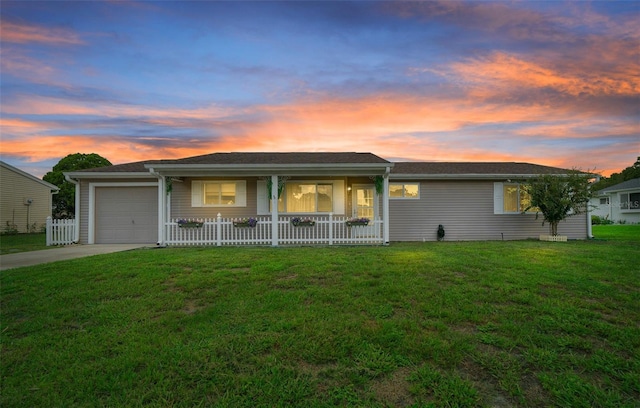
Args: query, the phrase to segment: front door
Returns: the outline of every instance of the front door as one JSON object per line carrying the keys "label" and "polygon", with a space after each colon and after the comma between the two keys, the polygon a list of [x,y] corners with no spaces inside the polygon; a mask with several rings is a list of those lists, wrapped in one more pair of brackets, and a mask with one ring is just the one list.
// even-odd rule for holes
{"label": "front door", "polygon": [[367,218],[371,221],[367,227],[362,226],[352,227],[352,236],[374,236],[375,232],[374,221],[377,215],[377,202],[375,189],[374,185],[353,185],[352,204],[352,216],[358,218]]}

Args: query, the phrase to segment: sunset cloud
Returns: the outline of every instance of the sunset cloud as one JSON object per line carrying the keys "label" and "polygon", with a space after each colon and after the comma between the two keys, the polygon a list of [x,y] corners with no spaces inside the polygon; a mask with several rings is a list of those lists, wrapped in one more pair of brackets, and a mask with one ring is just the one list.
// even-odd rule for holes
{"label": "sunset cloud", "polygon": [[46,27],[30,24],[19,23],[8,21],[3,19],[0,23],[0,35],[2,42],[23,44],[28,43],[41,43],[55,45],[81,45],[85,43],[74,31],[64,28],[54,28]]}
{"label": "sunset cloud", "polygon": [[222,151],[368,151],[390,159],[454,161],[525,161],[555,166],[617,171],[631,164],[640,153],[640,39],[639,12],[632,3],[510,2],[254,2],[60,2],[1,2],[1,87],[0,122],[2,159],[23,167],[41,166],[43,174],[67,153],[95,152],[115,163],[152,159],[176,158]]}

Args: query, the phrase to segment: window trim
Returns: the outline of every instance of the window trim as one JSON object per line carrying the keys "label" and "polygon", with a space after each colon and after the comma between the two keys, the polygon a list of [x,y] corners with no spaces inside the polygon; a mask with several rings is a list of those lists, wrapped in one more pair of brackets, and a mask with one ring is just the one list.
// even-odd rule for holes
{"label": "window trim", "polygon": [[[284,200],[286,196],[286,183],[281,198],[283,201],[284,211],[277,211],[282,215],[327,215],[331,213],[338,215],[345,215],[346,207],[345,203],[346,197],[346,193],[345,180],[339,179],[302,179],[298,180],[289,180],[286,182],[294,182],[304,184],[330,184],[333,186],[332,205],[332,212],[308,212],[304,213],[300,212],[286,212],[286,203]],[[257,180],[257,215],[267,215],[271,214],[271,201],[268,197],[266,180]]]}
{"label": "window trim", "polygon": [[[333,213],[335,207],[334,203],[335,199],[335,195],[334,191],[333,191],[335,187],[333,182],[316,181],[314,180],[310,181],[304,180],[296,181],[298,180],[286,181],[281,198],[283,201],[283,205],[284,211],[279,211],[279,213],[286,214],[328,214]],[[307,185],[311,185],[315,186],[315,203],[314,203],[316,211],[309,212],[295,211],[288,211],[287,194],[287,188],[290,184]],[[318,201],[319,196],[318,191],[318,186],[322,185],[327,186],[331,186],[331,207],[330,211],[317,211],[318,207]]]}
{"label": "window trim", "polygon": [[[421,182],[389,182],[389,194],[388,196],[389,200],[419,200],[421,197]],[[406,189],[405,188],[406,185],[416,185],[418,189],[417,196],[406,196],[405,193]],[[402,185],[402,197],[391,196],[391,185]]]}
{"label": "window trim", "polygon": [[[213,208],[229,208],[246,207],[247,195],[246,180],[218,180],[207,179],[203,180],[193,180],[191,185],[192,201],[191,203],[192,207]],[[236,188],[236,196],[234,204],[205,204],[205,185],[210,184],[230,184],[235,182]]]}
{"label": "window trim", "polygon": [[518,199],[518,208],[520,208],[520,197],[521,187],[522,183],[514,182],[494,182],[494,214],[499,215],[506,215],[529,214],[536,214],[537,210],[533,209],[523,213],[522,211],[505,211],[504,206],[504,186],[518,186],[518,191],[517,195]]}
{"label": "window trim", "polygon": [[[620,210],[621,213],[635,213],[640,212],[640,199],[636,200],[632,200],[632,195],[640,195],[640,192],[636,191],[623,192],[618,194]],[[638,204],[638,206],[634,208],[629,208],[629,204],[633,202]],[[623,202],[623,196],[626,196],[626,198]]]}

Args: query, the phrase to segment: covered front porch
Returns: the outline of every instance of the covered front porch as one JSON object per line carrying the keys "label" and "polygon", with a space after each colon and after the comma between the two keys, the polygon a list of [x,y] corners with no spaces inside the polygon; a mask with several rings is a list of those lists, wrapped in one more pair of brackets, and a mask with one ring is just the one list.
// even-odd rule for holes
{"label": "covered front porch", "polygon": [[392,164],[374,156],[369,162],[271,163],[188,163],[176,162],[147,164],[148,170],[158,178],[158,245],[294,245],[387,244],[389,240],[389,175]]}

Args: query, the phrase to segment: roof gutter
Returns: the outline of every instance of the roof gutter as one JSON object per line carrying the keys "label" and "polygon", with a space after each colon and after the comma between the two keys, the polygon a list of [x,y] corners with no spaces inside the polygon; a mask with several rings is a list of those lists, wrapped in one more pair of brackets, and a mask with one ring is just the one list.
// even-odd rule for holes
{"label": "roof gutter", "polygon": [[277,174],[291,176],[306,176],[331,173],[335,175],[356,176],[383,174],[388,174],[387,170],[390,166],[389,163],[373,164],[369,163],[357,163],[353,164],[335,163],[329,163],[325,164],[288,164],[284,165],[264,164],[251,164],[247,165],[227,164],[188,164],[184,165],[162,164],[155,164],[145,165],[145,167],[166,175],[179,176],[218,175],[241,176],[261,176]]}

